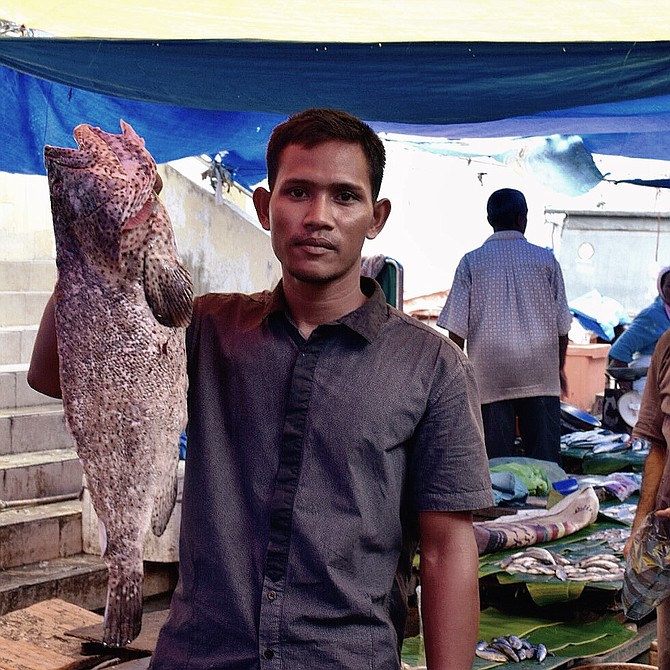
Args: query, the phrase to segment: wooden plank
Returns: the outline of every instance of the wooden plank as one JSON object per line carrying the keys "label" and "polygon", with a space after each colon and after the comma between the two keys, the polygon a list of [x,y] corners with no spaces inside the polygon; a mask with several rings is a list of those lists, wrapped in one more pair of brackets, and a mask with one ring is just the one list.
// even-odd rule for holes
{"label": "wooden plank", "polygon": [[79,666],[75,659],[47,649],[39,647],[29,642],[17,641],[5,638],[0,638],[0,669],[10,667],[16,670],[73,670]]}
{"label": "wooden plank", "polygon": [[23,609],[8,613],[0,618],[0,667],[4,670],[77,670],[91,666],[91,658],[81,654],[81,641],[67,636],[67,632],[73,628],[83,625],[89,625],[102,621],[101,616],[60,599],[52,599],[35,604]]}
{"label": "wooden plank", "polygon": [[644,654],[649,652],[652,642],[656,636],[656,620],[654,619],[637,627],[637,632],[636,636],[626,643],[606,654],[588,658],[576,664],[577,666],[587,664],[627,662],[634,661]]}
{"label": "wooden plank", "polygon": [[148,668],[151,658],[146,656],[145,658],[137,659],[125,662],[123,662],[118,665],[114,666],[114,670],[145,670]]}

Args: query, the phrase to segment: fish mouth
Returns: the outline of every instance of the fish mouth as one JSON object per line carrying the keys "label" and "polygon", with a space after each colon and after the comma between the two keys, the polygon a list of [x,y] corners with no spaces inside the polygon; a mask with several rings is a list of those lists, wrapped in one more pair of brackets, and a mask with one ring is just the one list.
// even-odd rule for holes
{"label": "fish mouth", "polygon": [[76,193],[85,183],[90,190],[95,179],[100,185],[96,190],[95,202],[89,199],[89,208],[100,209],[114,197],[129,228],[137,227],[152,214],[151,198],[152,190],[156,182],[156,168],[152,158],[146,149],[144,141],[129,124],[120,119],[122,134],[113,134],[88,124],[80,124],[72,131],[78,149],[48,146],[44,147],[44,158],[52,194],[66,190]]}
{"label": "fish mouth", "polygon": [[63,167],[74,169],[85,169],[93,165],[96,161],[96,153],[93,148],[107,149],[109,143],[103,135],[109,135],[98,128],[94,128],[88,125],[79,125],[72,132],[79,148],[70,148],[45,146],[44,150],[45,160]]}
{"label": "fish mouth", "polygon": [[[80,124],[73,130],[73,136],[79,148],[54,147],[48,145],[44,147],[45,162],[72,169],[85,169],[90,167],[98,161],[101,153],[115,155],[121,161],[115,148],[119,140],[119,135],[105,132],[99,128],[86,124]],[[130,136],[144,145],[143,139],[138,136],[129,124],[122,120],[120,122],[123,137]]]}

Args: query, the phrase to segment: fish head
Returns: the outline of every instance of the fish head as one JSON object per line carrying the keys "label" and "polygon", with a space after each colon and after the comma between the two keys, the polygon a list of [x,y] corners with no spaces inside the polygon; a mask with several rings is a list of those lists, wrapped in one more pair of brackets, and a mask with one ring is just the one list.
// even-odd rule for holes
{"label": "fish head", "polygon": [[45,146],[44,155],[51,198],[51,203],[57,242],[70,248],[71,252],[80,249],[103,264],[117,264],[124,226],[136,216],[152,196],[158,178],[155,161],[145,147],[144,141],[129,124],[120,120],[122,134],[112,134],[87,124],[78,125],[72,133],[78,145],[77,149]]}

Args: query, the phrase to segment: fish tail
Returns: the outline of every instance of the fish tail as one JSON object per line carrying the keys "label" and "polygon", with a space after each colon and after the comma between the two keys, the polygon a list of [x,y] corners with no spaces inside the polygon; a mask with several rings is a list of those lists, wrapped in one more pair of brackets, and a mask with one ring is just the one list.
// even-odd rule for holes
{"label": "fish tail", "polygon": [[141,631],[143,602],[143,575],[141,570],[130,572],[110,569],[109,574],[107,597],[103,626],[103,644],[112,647],[124,647],[137,637]]}
{"label": "fish tail", "polygon": [[154,534],[159,537],[163,534],[169,522],[174,507],[176,502],[178,491],[178,472],[177,467],[178,461],[176,458],[174,464],[169,470],[164,478],[152,509],[152,520],[151,527]]}

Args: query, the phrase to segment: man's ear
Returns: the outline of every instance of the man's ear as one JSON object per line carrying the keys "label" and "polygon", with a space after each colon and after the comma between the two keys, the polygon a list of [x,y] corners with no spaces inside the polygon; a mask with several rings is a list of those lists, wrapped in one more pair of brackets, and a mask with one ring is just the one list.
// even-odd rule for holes
{"label": "man's ear", "polygon": [[262,187],[257,187],[254,191],[252,197],[255,208],[259,221],[264,229],[269,231],[270,227],[269,210],[270,192],[266,189]]}
{"label": "man's ear", "polygon": [[391,212],[391,205],[390,200],[384,198],[375,202],[373,207],[374,207],[373,221],[366,234],[366,239],[372,239],[376,238],[383,228]]}

